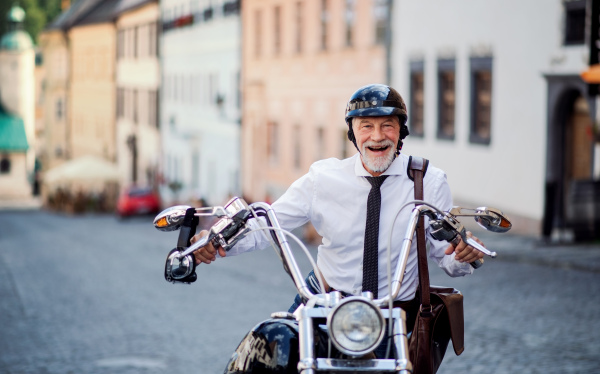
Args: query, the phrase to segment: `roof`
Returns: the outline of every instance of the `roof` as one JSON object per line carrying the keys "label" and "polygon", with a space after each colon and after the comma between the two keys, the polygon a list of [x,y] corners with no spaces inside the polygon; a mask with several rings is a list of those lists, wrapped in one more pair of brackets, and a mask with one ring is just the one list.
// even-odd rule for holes
{"label": "roof", "polygon": [[6,112],[0,104],[0,151],[26,151],[29,147],[26,136],[24,124],[21,118],[12,116]]}
{"label": "roof", "polygon": [[138,7],[148,3],[155,2],[158,0],[76,0],[70,7],[51,22],[46,28],[47,30],[58,29],[67,30],[74,26],[109,22],[113,22],[121,13]]}
{"label": "roof", "polygon": [[117,14],[120,14],[126,11],[129,11],[150,3],[156,3],[159,1],[157,0],[121,0],[117,6],[115,10]]}
{"label": "roof", "polygon": [[116,11],[118,5],[121,0],[102,0],[92,11],[87,13],[87,14],[76,21],[72,26],[80,25],[84,25],[102,23],[111,22],[115,19],[117,14]]}
{"label": "roof", "polygon": [[48,25],[45,29],[61,29],[66,30],[73,26],[77,21],[86,15],[91,11],[99,4],[105,0],[75,0],[68,9],[63,12]]}

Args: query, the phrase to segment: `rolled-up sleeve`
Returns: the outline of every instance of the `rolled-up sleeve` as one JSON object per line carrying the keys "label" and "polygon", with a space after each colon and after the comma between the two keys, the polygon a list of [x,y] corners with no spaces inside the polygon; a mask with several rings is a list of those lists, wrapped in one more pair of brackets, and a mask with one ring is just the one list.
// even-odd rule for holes
{"label": "rolled-up sleeve", "polygon": [[[443,269],[449,276],[456,277],[467,275],[473,273],[473,268],[467,263],[462,263],[455,259],[455,254],[446,255],[445,251],[449,244],[448,242],[435,240],[430,234],[430,228],[427,229],[427,238],[430,244],[429,257],[435,261],[441,269]],[[433,181],[433,193],[434,199],[432,202],[435,206],[445,211],[449,210],[453,207],[451,192],[450,188],[447,182],[445,174],[437,175]]]}

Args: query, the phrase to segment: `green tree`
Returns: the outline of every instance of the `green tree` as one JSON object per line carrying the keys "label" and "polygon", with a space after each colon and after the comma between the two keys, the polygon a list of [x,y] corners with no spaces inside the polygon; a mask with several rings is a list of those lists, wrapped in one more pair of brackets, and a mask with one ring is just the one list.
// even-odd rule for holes
{"label": "green tree", "polygon": [[0,35],[3,35],[7,30],[8,23],[7,20],[7,16],[11,8],[15,5],[17,5],[24,9],[26,14],[23,27],[29,34],[34,42],[37,42],[37,37],[44,27],[61,13],[60,4],[61,6],[60,0],[32,0],[16,0],[14,1],[9,0],[5,1],[0,1]]}

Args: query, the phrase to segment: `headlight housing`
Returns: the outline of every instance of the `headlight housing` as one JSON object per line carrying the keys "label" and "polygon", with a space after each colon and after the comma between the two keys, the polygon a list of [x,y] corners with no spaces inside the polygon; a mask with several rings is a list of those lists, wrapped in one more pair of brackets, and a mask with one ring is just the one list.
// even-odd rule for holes
{"label": "headlight housing", "polygon": [[384,337],[385,323],[384,317],[378,307],[374,305],[371,301],[362,297],[350,297],[345,299],[333,309],[327,319],[327,325],[331,341],[340,352],[356,357],[364,355],[369,353],[379,346]]}

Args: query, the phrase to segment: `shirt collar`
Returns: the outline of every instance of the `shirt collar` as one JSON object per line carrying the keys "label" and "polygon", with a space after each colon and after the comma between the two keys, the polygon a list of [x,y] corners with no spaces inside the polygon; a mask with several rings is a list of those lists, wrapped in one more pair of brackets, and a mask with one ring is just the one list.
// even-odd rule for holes
{"label": "shirt collar", "polygon": [[[404,175],[404,164],[402,155],[398,155],[394,160],[390,166],[382,175]],[[362,163],[360,153],[356,153],[354,157],[355,157],[355,166],[354,168],[356,176],[368,177],[372,175],[364,168]]]}

